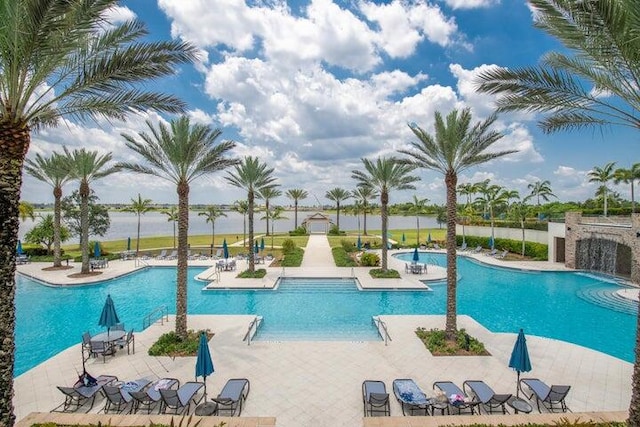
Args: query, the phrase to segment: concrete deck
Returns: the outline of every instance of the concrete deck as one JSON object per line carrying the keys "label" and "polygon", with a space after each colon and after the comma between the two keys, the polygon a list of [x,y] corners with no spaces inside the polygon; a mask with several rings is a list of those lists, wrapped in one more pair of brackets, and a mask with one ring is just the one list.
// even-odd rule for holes
{"label": "concrete deck", "polygon": [[[394,378],[413,378],[427,394],[431,394],[434,380],[451,380],[460,385],[467,379],[483,379],[498,393],[515,393],[516,374],[507,365],[516,335],[490,332],[468,316],[459,316],[458,325],[484,342],[491,356],[477,357],[433,357],[414,334],[416,327],[444,328],[444,316],[382,316],[393,340],[386,347],[383,342],[252,342],[249,347],[242,339],[252,316],[189,315],[188,326],[192,329],[210,328],[216,334],[209,343],[216,371],[207,380],[208,396],[215,396],[229,378],[245,377],[251,381],[251,391],[241,417],[251,426],[268,425],[289,426],[404,426],[431,425],[425,417],[399,417],[402,411],[394,398],[391,404],[392,417],[388,419],[363,419],[361,389],[362,381],[368,379],[384,380],[390,393]],[[566,400],[573,413],[592,412],[619,412],[613,416],[622,418],[630,403],[632,364],[592,350],[564,342],[540,337],[528,336],[527,342],[534,370],[523,376],[537,377],[551,384],[570,384],[572,388]],[[87,369],[92,375],[111,374],[124,381],[142,378],[176,377],[183,382],[194,380],[195,357],[176,358],[147,356],[147,348],[163,333],[174,329],[173,318],[168,323],[153,325],[144,331],[136,333],[136,354],[128,355],[123,350],[103,363],[101,358],[87,361]],[[63,395],[56,389],[56,385],[72,386],[82,368],[79,343],[16,378],[14,404],[18,420],[33,412],[47,412],[62,402]],[[285,269],[285,275],[324,276],[351,276],[351,269],[334,268],[324,236],[312,236],[304,258],[313,253],[305,267]],[[407,275],[406,279],[380,285],[360,268],[352,270],[364,287],[426,287],[420,280],[426,275]],[[79,283],[66,277],[71,272],[42,272],[39,265],[18,266],[20,271],[52,282],[56,279],[68,285]],[[103,280],[135,269],[134,261],[112,262],[101,276]],[[259,281],[267,285],[282,272],[282,268],[269,268],[268,279]],[[524,267],[477,254],[480,261]],[[221,286],[241,281],[231,272],[221,280]],[[442,425],[457,423],[460,418],[434,417]],[[403,273],[402,262],[390,257],[390,266]],[[558,269],[556,264],[539,263],[535,269]],[[99,400],[91,412],[96,413],[105,403]],[[525,424],[532,415],[514,416]],[[500,422],[509,423],[510,417],[501,417]],[[209,418],[205,425],[213,425],[215,418]],[[476,417],[477,422],[486,422],[484,418]],[[196,265],[207,261],[192,261]]]}

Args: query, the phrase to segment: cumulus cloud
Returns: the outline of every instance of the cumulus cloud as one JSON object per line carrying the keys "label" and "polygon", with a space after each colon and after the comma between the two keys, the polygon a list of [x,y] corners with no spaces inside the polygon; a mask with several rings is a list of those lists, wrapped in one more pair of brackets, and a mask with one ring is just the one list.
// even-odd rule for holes
{"label": "cumulus cloud", "polygon": [[500,3],[500,0],[441,0],[453,9],[466,9],[483,8],[493,6]]}
{"label": "cumulus cloud", "polygon": [[112,6],[107,12],[105,16],[106,21],[111,23],[116,24],[132,20],[136,18],[136,14],[130,9],[126,7],[120,6]]}

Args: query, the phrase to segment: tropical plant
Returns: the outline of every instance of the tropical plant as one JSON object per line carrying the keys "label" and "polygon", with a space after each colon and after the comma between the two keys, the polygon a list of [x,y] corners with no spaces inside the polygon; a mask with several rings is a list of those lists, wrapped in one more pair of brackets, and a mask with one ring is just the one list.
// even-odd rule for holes
{"label": "tropical plant", "polygon": [[258,197],[265,200],[265,213],[266,213],[264,218],[266,222],[266,235],[269,236],[269,222],[271,210],[270,209],[270,200],[282,195],[282,191],[277,188],[279,185],[270,186],[259,189],[258,193]]}
{"label": "tropical plant", "polygon": [[601,192],[604,203],[603,207],[604,209],[604,216],[607,217],[608,199],[608,190],[607,183],[614,179],[614,172],[615,162],[610,162],[602,167],[595,166],[592,170],[588,172],[589,182],[593,182],[601,184],[598,188],[597,192]]}
{"label": "tropical plant", "polygon": [[249,252],[249,263],[248,270],[250,274],[255,273],[255,254],[253,250],[254,244],[254,203],[257,192],[267,187],[274,186],[276,178],[273,175],[274,169],[261,162],[257,157],[247,156],[238,164],[233,172],[229,172],[225,179],[232,185],[247,191],[247,207],[249,227],[249,238],[248,242]]}
{"label": "tropical plant", "polygon": [[[490,179],[485,179],[485,180],[471,184],[472,196],[477,194],[481,195],[485,194],[490,184]],[[474,199],[474,203],[482,207],[482,215],[483,219],[486,219],[488,208],[486,204],[479,205]]]}
{"label": "tropical plant", "polygon": [[340,212],[341,202],[350,198],[351,196],[350,192],[342,188],[336,187],[326,192],[325,197],[331,201],[335,202],[337,208],[336,225],[339,232],[340,229]]}
{"label": "tropical plant", "polygon": [[531,214],[531,207],[524,201],[519,201],[511,205],[508,212],[510,217],[516,220],[520,223],[521,227],[522,238],[521,255],[524,256],[525,254],[526,239],[525,238],[525,223],[527,216]]}
{"label": "tropical plant", "polygon": [[532,190],[527,198],[535,197],[537,202],[537,206],[540,207],[540,198],[547,202],[548,202],[550,197],[558,198],[553,192],[552,193],[551,184],[549,180],[542,181],[537,181],[533,183],[528,184],[528,189]]}
{"label": "tropical plant", "polygon": [[239,213],[243,215],[243,248],[246,244],[247,224],[248,204],[248,200],[236,200],[233,205],[232,210]]}
{"label": "tropical plant", "polygon": [[457,191],[460,195],[465,197],[466,200],[465,203],[467,206],[471,204],[472,196],[473,196],[475,192],[474,188],[474,184],[470,183],[462,183],[464,184],[459,184],[457,187]]}
{"label": "tropical plant", "polygon": [[466,231],[465,229],[468,219],[474,215],[474,210],[472,204],[466,204],[461,207],[459,216],[462,220],[460,222],[462,226],[462,239],[463,245],[466,245]]}
{"label": "tropical plant", "polygon": [[511,193],[503,187],[496,185],[489,185],[486,189],[476,200],[479,203],[487,207],[490,219],[491,231],[491,249],[494,249],[495,241],[495,212],[497,208],[508,206],[508,204]]}
{"label": "tropical plant", "polygon": [[[72,236],[77,236],[82,245],[82,209],[81,211],[82,200],[79,190],[74,190],[70,195],[63,198],[60,203],[61,216],[63,217],[63,221]],[[88,214],[87,218],[88,226],[88,236],[104,236],[110,228],[110,221],[109,212],[107,207],[98,203],[99,199],[91,189],[88,198]]]}
{"label": "tropical plant", "polygon": [[137,218],[137,228],[136,251],[136,256],[139,252],[140,236],[141,216],[152,209],[151,205],[152,201],[151,199],[142,199],[139,192],[137,199],[131,199],[131,206],[122,209],[127,212],[131,212],[136,214]]}
{"label": "tropical plant", "polygon": [[179,219],[178,211],[177,207],[173,206],[172,206],[167,210],[161,212],[161,213],[167,216],[167,222],[172,222],[173,224],[173,247],[175,250],[176,246],[176,225]]}
{"label": "tropical plant", "polygon": [[212,249],[215,245],[215,222],[217,218],[223,217],[227,217],[226,213],[218,207],[214,205],[211,205],[206,207],[205,211],[199,212],[197,216],[204,216],[207,223],[211,223],[212,227],[212,239],[211,243]]}
{"label": "tropical plant", "polygon": [[294,230],[298,228],[298,205],[299,201],[307,198],[309,194],[306,190],[296,188],[290,189],[286,191],[285,195],[294,201]]}
{"label": "tropical plant", "polygon": [[636,180],[640,180],[640,163],[636,163],[632,165],[630,169],[619,168],[614,171],[614,177],[613,179],[615,184],[623,183],[630,184],[630,191],[632,206],[632,212],[635,213],[636,209],[634,190]]}
{"label": "tropical plant", "polygon": [[362,206],[363,220],[363,235],[367,235],[367,214],[371,212],[371,206],[370,201],[373,200],[379,196],[378,192],[374,188],[365,186],[358,186],[352,192],[352,197]]}
{"label": "tropical plant", "polygon": [[[56,239],[54,229],[54,215],[48,214],[41,217],[39,222],[25,234],[25,242],[41,245],[40,244],[47,246],[47,254],[51,254],[51,247]],[[70,237],[70,233],[66,227],[60,226],[58,232],[58,237],[59,241],[64,242]]]}
{"label": "tropical plant", "polygon": [[271,249],[274,250],[274,243],[275,223],[277,221],[286,219],[288,218],[282,214],[286,210],[280,206],[276,206],[271,208],[270,212],[266,214],[272,219],[271,226]]}
{"label": "tropical plant", "polygon": [[430,200],[426,198],[420,199],[415,195],[413,195],[413,200],[410,204],[408,211],[411,214],[415,215],[416,219],[416,232],[417,230],[416,239],[416,243],[419,247],[420,243],[420,223],[419,219],[421,215],[423,215],[426,211],[426,203]]}
{"label": "tropical plant", "polygon": [[469,108],[460,111],[454,109],[444,119],[440,112],[435,112],[435,134],[431,135],[415,124],[409,124],[410,128],[418,140],[411,143],[412,150],[400,150],[400,152],[409,156],[408,163],[418,167],[443,173],[446,188],[447,234],[446,240],[447,258],[447,283],[446,332],[449,339],[454,339],[457,328],[457,302],[456,291],[457,279],[456,256],[456,233],[457,181],[459,173],[469,168],[509,154],[514,151],[505,151],[487,152],[486,150],[503,136],[500,132],[489,130],[497,118],[494,114],[485,120],[471,125],[472,116]]}
{"label": "tropical plant", "polygon": [[155,126],[150,121],[146,122],[149,132],[139,132],[137,136],[122,134],[127,147],[139,155],[141,163],[123,162],[118,166],[131,172],[158,177],[175,185],[178,197],[178,222],[176,316],[176,334],[183,338],[187,336],[187,266],[189,211],[189,193],[191,183],[202,176],[217,172],[236,164],[236,160],[226,157],[235,146],[233,141],[217,141],[222,131],[203,124],[192,124],[186,115],[170,121],[168,126],[161,122]]}
{"label": "tropical plant", "polygon": [[389,195],[392,190],[414,190],[415,186],[412,183],[420,179],[410,173],[416,168],[409,164],[403,164],[393,157],[379,157],[375,162],[365,158],[361,159],[365,170],[352,170],[352,178],[356,180],[358,187],[370,187],[380,194],[381,210],[382,244],[381,269],[384,274],[387,270],[388,232],[388,211]]}
{"label": "tropical plant", "polygon": [[15,251],[19,229],[18,211],[23,162],[30,146],[32,131],[57,125],[62,117],[80,120],[104,118],[124,120],[130,112],[152,110],[176,113],[183,109],[185,104],[175,97],[160,93],[139,84],[173,74],[177,65],[194,61],[198,51],[194,46],[177,41],[141,40],[148,35],[146,28],[137,19],[112,23],[113,9],[121,3],[116,0],[4,0],[0,9],[0,140],[0,216],[4,220],[0,232],[0,307],[5,307],[0,313],[0,352],[3,356],[0,368],[0,425],[11,427],[15,420],[12,407],[15,339],[13,334],[15,327]]}
{"label": "tropical plant", "polygon": [[53,267],[62,267],[61,250],[61,210],[60,206],[63,186],[71,180],[71,173],[68,158],[58,153],[54,153],[50,156],[46,158],[37,153],[34,159],[25,159],[24,169],[27,173],[40,181],[47,183],[53,188],[54,204],[53,235],[53,244],[54,248],[53,259]]}
{"label": "tropical plant", "polygon": [[94,181],[110,175],[118,171],[120,167],[112,165],[108,165],[112,158],[112,153],[101,154],[97,151],[88,151],[83,148],[70,151],[65,147],[63,147],[65,154],[68,159],[71,175],[74,180],[78,180],[80,184],[79,192],[80,198],[80,219],[82,231],[80,239],[82,258],[81,274],[90,274],[89,255],[89,208],[90,184]]}
{"label": "tropical plant", "polygon": [[24,222],[28,219],[35,220],[36,216],[35,215],[35,210],[34,206],[30,203],[25,201],[20,201],[19,204],[19,216],[21,221]]}

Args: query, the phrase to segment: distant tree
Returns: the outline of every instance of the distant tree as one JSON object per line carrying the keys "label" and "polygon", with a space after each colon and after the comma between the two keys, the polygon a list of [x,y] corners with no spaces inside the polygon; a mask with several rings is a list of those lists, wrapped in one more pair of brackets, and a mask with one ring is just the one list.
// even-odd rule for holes
{"label": "distant tree", "polygon": [[246,247],[247,222],[248,206],[248,200],[236,200],[233,205],[232,210],[239,213],[243,215],[243,247]]}
{"label": "distant tree", "polygon": [[[25,234],[25,241],[32,244],[45,245],[47,249],[47,253],[51,255],[52,249],[51,247],[54,242],[54,217],[51,213],[41,217],[39,222]],[[69,232],[66,227],[60,227],[60,237],[61,243],[69,239]]]}
{"label": "distant tree", "polygon": [[602,167],[595,166],[587,175],[589,178],[589,182],[593,182],[601,184],[597,191],[602,193],[602,197],[604,201],[604,216],[607,217],[608,199],[608,190],[607,183],[614,179],[614,172],[615,162],[610,162]]}
{"label": "distant tree", "polygon": [[520,223],[522,236],[521,255],[524,256],[525,254],[525,225],[526,219],[531,213],[531,207],[524,201],[519,201],[511,205],[508,212],[510,217],[514,219]]}
{"label": "distant tree", "polygon": [[336,187],[326,192],[325,197],[331,201],[335,202],[337,209],[337,221],[336,225],[339,232],[340,230],[340,212],[341,202],[350,198],[351,196],[350,192],[342,188]]}
{"label": "distant tree", "polygon": [[442,229],[442,225],[447,224],[447,209],[446,205],[437,205],[435,206],[436,216],[436,222],[437,222],[440,229]]}
{"label": "distant tree", "polygon": [[167,210],[160,212],[163,214],[167,216],[167,222],[172,222],[173,224],[173,247],[175,250],[176,246],[176,225],[179,219],[178,211],[177,207],[173,206]]}
{"label": "distant tree", "polygon": [[204,216],[207,223],[211,223],[212,227],[212,239],[211,244],[213,248],[215,245],[215,222],[217,218],[223,217],[227,217],[226,213],[218,207],[214,205],[209,205],[211,206],[207,206],[206,210],[198,213],[198,216]]}
{"label": "distant tree", "polygon": [[270,201],[273,199],[282,195],[282,191],[278,189],[279,185],[274,184],[274,185],[266,187],[259,189],[258,193],[258,197],[265,201],[265,215],[264,219],[266,220],[266,235],[269,236],[269,216],[271,212],[270,207]]}
{"label": "distant tree", "polygon": [[[109,229],[110,225],[110,220],[108,208],[97,203],[99,199],[91,189],[87,201],[87,245],[89,236],[104,236]],[[79,190],[74,190],[71,195],[64,197],[61,201],[61,209],[63,221],[71,236],[78,237],[82,246],[83,233],[81,215],[81,206],[82,202]]]}
{"label": "distant tree", "polygon": [[426,213],[426,205],[430,200],[426,198],[420,199],[415,195],[413,195],[413,201],[409,203],[408,213],[415,215],[416,221],[416,229],[417,233],[416,238],[416,243],[419,247],[420,243],[420,223],[419,218]]}
{"label": "distant tree", "polygon": [[457,191],[460,195],[465,197],[466,201],[465,200],[465,205],[467,205],[471,204],[472,197],[475,191],[474,192],[474,187],[472,183],[462,183],[464,184],[459,184],[457,187]]}
{"label": "distant tree", "polygon": [[152,199],[142,199],[139,192],[137,199],[131,199],[132,205],[122,209],[127,212],[132,212],[136,214],[137,218],[137,228],[136,251],[136,256],[139,252],[140,234],[141,219],[141,215],[142,215],[151,210]]}
{"label": "distant tree", "polygon": [[640,163],[634,163],[630,169],[621,168],[614,170],[614,183],[617,184],[621,183],[630,184],[632,208],[632,212],[635,213],[636,211],[636,206],[634,192],[635,182],[640,179]]}
{"label": "distant tree", "polygon": [[19,214],[21,221],[25,221],[28,219],[35,220],[35,210],[34,206],[30,203],[25,201],[20,201],[19,204]]}
{"label": "distant tree", "polygon": [[[281,220],[287,219],[288,218],[282,215],[285,210],[283,207],[279,206],[271,207],[269,212],[265,212],[265,217],[268,216],[271,218],[271,249],[274,250],[274,244],[275,222]],[[265,219],[264,217],[260,219]]]}
{"label": "distant tree", "polygon": [[495,214],[497,209],[508,206],[509,198],[512,194],[503,187],[496,185],[491,185],[486,188],[484,193],[476,199],[478,202],[487,207],[489,212],[491,225],[491,239],[492,245],[491,249],[494,249],[495,239]]}
{"label": "distant tree", "polygon": [[379,195],[375,188],[366,186],[359,186],[354,190],[352,192],[352,197],[358,201],[362,207],[363,219],[363,235],[367,235],[367,214],[372,212],[372,206],[370,202],[380,196]]}
{"label": "distant tree", "polygon": [[294,201],[294,210],[295,214],[294,225],[294,230],[298,228],[298,205],[299,201],[307,198],[309,194],[306,190],[295,188],[293,189],[290,189],[286,191],[285,195]]}
{"label": "distant tree", "polygon": [[530,195],[526,198],[535,197],[537,202],[537,206],[540,206],[540,198],[547,202],[548,202],[550,197],[558,198],[553,192],[552,193],[551,184],[549,180],[545,180],[543,181],[537,181],[533,183],[528,184],[528,188],[531,190]]}

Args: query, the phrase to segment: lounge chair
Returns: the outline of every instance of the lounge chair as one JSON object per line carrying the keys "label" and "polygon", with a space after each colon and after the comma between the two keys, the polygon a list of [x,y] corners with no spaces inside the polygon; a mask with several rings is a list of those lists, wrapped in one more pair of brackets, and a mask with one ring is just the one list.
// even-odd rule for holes
{"label": "lounge chair", "polygon": [[[540,403],[550,412],[560,410],[563,412],[570,411],[566,404],[565,399],[571,387],[567,385],[555,385],[549,386],[539,379],[533,378],[521,378],[519,384],[520,389],[523,393],[530,401],[535,395],[538,411],[541,412]],[[529,392],[524,389],[523,384],[527,388]],[[554,407],[554,405],[561,405],[558,407]]]}
{"label": "lounge chair", "polygon": [[166,259],[167,254],[167,250],[161,250],[161,252],[156,257],[157,260],[162,260]]}
{"label": "lounge chair", "polygon": [[465,394],[464,391],[451,381],[436,381],[433,385],[434,390],[439,389],[449,400],[449,404],[450,408],[457,410],[459,415],[464,410],[469,409],[472,415],[475,413],[475,407],[479,405],[480,401],[474,401]]}
{"label": "lounge chair", "polygon": [[495,256],[498,252],[498,250],[494,248],[495,249],[493,249],[488,252],[484,254],[487,256]]}
{"label": "lounge chair", "polygon": [[[163,378],[153,381],[145,390],[130,392],[129,393],[133,399],[132,412],[135,413],[141,410],[146,410],[148,415],[154,409],[157,404],[162,402],[162,397],[159,390],[178,388],[180,384],[179,380],[172,378]],[[162,408],[158,411],[162,413]]]}
{"label": "lounge chair", "polygon": [[483,246],[479,245],[478,246],[470,252],[474,253],[478,253],[482,252],[482,247]]}
{"label": "lounge chair", "polygon": [[168,260],[173,260],[177,259],[177,255],[178,251],[177,250],[173,250],[166,258]]}
{"label": "lounge chair", "polygon": [[478,411],[480,414],[480,406],[484,406],[486,411],[488,407],[487,413],[492,413],[494,409],[501,408],[503,415],[507,413],[505,405],[512,396],[512,394],[496,394],[487,384],[480,380],[468,380],[463,383],[463,389],[466,394],[473,396],[474,401],[478,401],[482,404],[478,406]]}
{"label": "lounge chair", "polygon": [[412,379],[395,379],[393,382],[393,388],[394,394],[401,406],[403,415],[409,414],[412,415],[416,412],[424,412],[424,416],[429,414],[430,402],[426,395]]}
{"label": "lounge chair", "polygon": [[220,411],[225,411],[229,412],[229,416],[235,416],[237,411],[237,416],[240,416],[242,411],[243,403],[246,399],[250,390],[250,384],[248,379],[242,378],[238,379],[229,379],[223,388],[216,398],[210,399],[217,404],[216,414],[220,414]]}
{"label": "lounge chair", "polygon": [[465,242],[458,248],[457,249],[457,250],[463,252],[461,251],[466,251],[468,248],[467,243]]}
{"label": "lounge chair", "polygon": [[173,411],[174,414],[180,414],[185,411],[187,416],[189,412],[191,403],[198,404],[204,396],[197,397],[198,392],[204,387],[204,383],[196,382],[187,382],[176,390],[170,389],[159,389],[162,400],[162,404],[161,413],[167,413],[167,411]]}
{"label": "lounge chair", "polygon": [[495,255],[494,258],[499,259],[503,259],[507,256],[508,252],[508,250],[503,250],[503,251]]}
{"label": "lounge chair", "polygon": [[138,392],[146,387],[151,382],[146,379],[138,379],[138,380],[126,382],[118,386],[114,386],[106,385],[102,387],[106,398],[104,413],[108,413],[109,411],[113,411],[117,413],[123,413],[128,407],[130,413],[133,409],[133,404],[129,406],[133,401],[132,392]]}
{"label": "lounge chair", "polygon": [[65,401],[50,412],[75,412],[87,403],[91,403],[86,411],[89,412],[93,407],[97,394],[102,390],[103,386],[108,385],[119,379],[115,376],[105,375],[101,375],[96,378],[96,384],[91,386],[85,386],[82,382],[78,381],[73,387],[58,386],[57,388],[65,395]]}
{"label": "lounge chair", "polygon": [[433,249],[436,250],[440,250],[441,248],[439,244],[435,243],[433,245]]}
{"label": "lounge chair", "polygon": [[222,258],[223,253],[223,249],[217,249],[217,250],[214,256],[215,259],[219,259]]}
{"label": "lounge chair", "polygon": [[389,394],[387,393],[385,384],[381,381],[365,380],[362,385],[362,394],[364,409],[364,416],[373,416],[376,412],[386,416],[390,416],[390,403]]}

